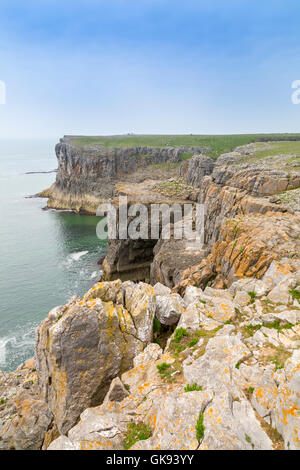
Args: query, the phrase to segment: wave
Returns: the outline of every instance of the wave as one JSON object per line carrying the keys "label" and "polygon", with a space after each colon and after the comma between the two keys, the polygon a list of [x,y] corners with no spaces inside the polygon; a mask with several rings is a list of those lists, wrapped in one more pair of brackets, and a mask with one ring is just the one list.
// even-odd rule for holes
{"label": "wave", "polygon": [[91,274],[90,279],[93,279],[100,276],[102,274],[102,270],[97,270],[99,271],[95,271]]}
{"label": "wave", "polygon": [[78,252],[70,254],[69,258],[72,260],[77,261],[83,256],[84,256],[90,252],[88,251],[80,251],[82,252]]}
{"label": "wave", "polygon": [[71,267],[71,265],[75,262],[79,261],[82,257],[87,255],[90,252],[86,250],[84,251],[71,253],[63,263],[67,268]]}
{"label": "wave", "polygon": [[15,336],[7,336],[0,339],[0,367],[6,367],[8,362],[8,352],[10,361],[14,355],[14,350],[22,350],[22,353],[28,349],[33,350],[35,342],[34,335],[34,328],[27,332],[22,335],[18,336],[14,335]]}

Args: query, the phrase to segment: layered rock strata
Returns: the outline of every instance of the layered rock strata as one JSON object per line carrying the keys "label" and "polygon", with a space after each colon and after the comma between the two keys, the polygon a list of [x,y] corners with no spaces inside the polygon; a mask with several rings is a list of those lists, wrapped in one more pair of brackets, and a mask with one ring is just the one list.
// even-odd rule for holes
{"label": "layered rock strata", "polygon": [[[282,255],[280,246],[291,235],[291,257],[300,252],[298,242],[300,206],[295,203],[297,197],[292,194],[297,193],[300,182],[300,173],[298,166],[287,168],[284,164],[285,160],[290,162],[290,158],[268,157],[259,161],[251,156],[255,147],[250,145],[241,148],[234,152],[220,156],[215,163],[208,157],[196,156],[184,163],[181,168],[181,176],[198,191],[197,202],[205,206],[205,225],[204,229],[207,258],[199,264],[192,263],[187,270],[179,270],[173,263],[172,254],[177,248],[180,253],[180,242],[171,242],[160,240],[154,250],[155,255],[151,268],[152,275],[151,282],[161,281],[172,287],[176,285],[177,290],[190,283],[201,286],[208,282],[213,285],[228,285],[238,277],[262,275],[272,261]],[[215,269],[207,268],[215,258]],[[286,197],[282,196],[282,191],[287,193]],[[240,233],[239,227],[244,227]]]}
{"label": "layered rock strata", "polygon": [[[144,181],[147,177],[160,179],[165,171],[177,173],[176,166],[181,160],[181,155],[187,152],[194,153],[202,153],[205,149],[194,147],[190,148],[182,147],[175,148],[171,147],[156,148],[152,147],[106,147],[94,144],[82,145],[75,139],[66,136],[57,144],[55,149],[58,162],[58,169],[55,183],[48,189],[40,193],[39,196],[48,198],[47,206],[51,208],[68,209],[95,214],[100,203],[113,197],[115,193],[115,184],[120,181]],[[163,169],[165,164],[167,168]]]}
{"label": "layered rock strata", "polygon": [[[116,281],[96,284],[82,299],[73,299],[65,306],[55,308],[37,330],[36,358],[21,366],[12,374],[2,373],[0,377],[1,404],[0,409],[0,448],[21,449],[100,450],[129,448],[133,450],[186,449],[190,450],[215,449],[240,450],[263,449],[299,449],[300,417],[299,389],[300,354],[300,257],[291,263],[287,260],[273,261],[261,280],[250,277],[233,282],[229,289],[200,288],[188,285],[183,297],[174,294],[165,286],[157,283],[153,288],[148,284]],[[155,315],[165,325],[176,325],[164,348],[155,343],[151,343]],[[139,429],[146,430],[148,436],[140,436]]]}

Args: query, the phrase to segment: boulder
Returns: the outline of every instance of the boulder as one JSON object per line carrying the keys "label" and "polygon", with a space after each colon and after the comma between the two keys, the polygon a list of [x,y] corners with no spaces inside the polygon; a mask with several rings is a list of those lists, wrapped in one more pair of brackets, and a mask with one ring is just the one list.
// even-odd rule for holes
{"label": "boulder", "polygon": [[259,378],[252,396],[252,404],[259,414],[266,419],[272,426],[278,430],[283,437],[286,449],[293,450],[299,450],[300,446],[299,440],[300,428],[299,410],[300,406],[299,400],[300,392],[300,351],[298,350],[293,353],[291,358],[286,361],[284,370],[280,370],[275,374],[262,373]]}
{"label": "boulder", "polygon": [[0,449],[29,450],[38,450],[42,447],[46,433],[53,421],[53,415],[44,401],[34,399],[31,395],[24,392],[18,396],[15,400],[17,411],[17,415],[5,425],[4,429],[1,430],[0,445]]}
{"label": "boulder", "polygon": [[35,363],[34,359],[29,359],[26,364],[21,364],[16,371],[10,373],[0,372],[0,449],[5,450],[11,449],[20,450],[38,450],[42,448],[47,431],[51,427],[53,419],[53,414],[48,408],[47,403],[40,399],[37,383],[37,375],[35,369]]}
{"label": "boulder", "polygon": [[247,278],[245,279],[241,279],[235,282],[230,286],[229,291],[232,295],[237,294],[240,292],[246,293],[253,292],[257,297],[261,297],[266,295],[269,290],[268,285],[261,280],[253,278]]}
{"label": "boulder", "polygon": [[292,276],[282,281],[274,287],[268,295],[268,299],[272,302],[275,303],[279,303],[287,305],[293,302],[293,299],[290,293],[290,290],[294,289],[297,285],[297,279]]}
{"label": "boulder", "polygon": [[156,312],[155,314],[157,319],[164,325],[172,326],[177,324],[185,308],[185,303],[181,297],[177,294],[171,294],[169,295],[158,295],[156,298]]}
{"label": "boulder", "polygon": [[65,306],[50,312],[49,316],[38,327],[36,335],[36,362],[42,399],[46,400],[55,417],[55,422],[60,433],[65,434],[77,421],[82,411],[90,406],[95,406],[102,402],[113,378],[132,367],[133,359],[152,339],[153,320],[155,311],[155,294],[152,286],[144,284],[123,283],[117,282],[111,283],[97,283],[81,300],[73,299]]}
{"label": "boulder", "polygon": [[156,295],[159,296],[167,295],[171,294],[171,289],[168,287],[164,285],[159,282],[157,282],[153,287],[154,290]]}

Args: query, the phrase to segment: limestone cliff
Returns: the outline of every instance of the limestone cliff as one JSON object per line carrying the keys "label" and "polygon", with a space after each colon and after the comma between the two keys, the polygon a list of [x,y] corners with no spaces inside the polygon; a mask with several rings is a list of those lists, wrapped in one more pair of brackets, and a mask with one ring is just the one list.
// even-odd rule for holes
{"label": "limestone cliff", "polygon": [[[215,268],[208,274],[207,267],[212,257],[200,264],[192,263],[194,268],[189,268],[194,274],[189,277],[188,270],[179,272],[173,266],[172,252],[177,249],[178,243],[171,242],[171,250],[169,241],[160,241],[154,249],[155,254],[151,269],[151,280],[166,283],[171,287],[180,282],[180,275],[187,286],[189,282],[202,286],[209,282],[213,284],[223,283],[227,285],[238,277],[251,276],[249,269],[250,265],[260,265],[267,269],[272,260],[280,256],[280,243],[284,244],[284,237],[277,243],[273,243],[282,232],[294,233],[294,243],[291,253],[296,253],[299,248],[297,237],[299,223],[300,207],[292,193],[297,193],[300,185],[300,173],[298,161],[294,165],[291,156],[277,156],[258,159],[255,155],[255,145],[251,144],[240,148],[230,154],[222,155],[215,161],[203,156],[195,156],[181,166],[181,176],[198,191],[197,202],[205,206],[205,230],[206,254],[217,253]],[[227,222],[238,217],[244,221],[243,225],[248,236],[240,242],[238,229],[230,246],[234,248],[232,255],[229,257],[228,237],[225,233],[228,227]],[[258,256],[257,241],[263,239],[265,246],[270,245],[269,256]],[[226,257],[221,257],[220,246],[227,247]],[[191,280],[196,272],[199,280]],[[249,262],[249,253],[257,253],[251,256]],[[239,221],[235,220],[235,225],[239,226]],[[182,251],[183,258],[187,255]],[[296,214],[292,218],[289,214]]]}
{"label": "limestone cliff", "polygon": [[[0,374],[1,405],[0,410],[0,449],[97,450],[159,450],[208,450],[299,449],[300,416],[299,412],[300,330],[300,257],[292,263],[287,260],[273,262],[260,281],[252,277],[234,282],[229,289],[187,287],[184,297],[174,294],[165,286],[115,282],[98,283],[81,299],[73,299],[65,306],[54,309],[38,329],[35,361],[22,366],[13,374]],[[151,343],[154,315],[168,328],[173,325],[165,346],[163,329],[155,332],[156,343]]]}
{"label": "limestone cliff", "polygon": [[[299,157],[288,155],[258,156],[255,143],[245,146],[214,160],[200,154],[176,167],[176,177],[154,169],[157,161],[180,162],[179,149],[130,149],[80,148],[66,137],[57,147],[59,166],[56,183],[50,192],[49,204],[93,212],[101,198],[111,198],[117,207],[121,193],[128,195],[128,206],[140,201],[148,207],[153,203],[203,204],[205,208],[205,245],[199,252],[189,252],[183,240],[164,239],[160,220],[158,226],[158,240],[149,239],[109,241],[108,252],[103,265],[105,282],[99,282],[81,298],[73,298],[66,305],[54,308],[37,329],[35,358],[22,365],[12,374],[0,373],[0,449],[145,450],[171,449],[204,450],[300,449],[300,223],[299,192],[300,180]],[[170,220],[170,227],[174,229],[176,222]]]}
{"label": "limestone cliff", "polygon": [[83,211],[91,213],[95,213],[100,202],[112,198],[115,193],[115,184],[120,181],[130,181],[134,182],[146,180],[147,177],[161,179],[164,172],[163,165],[170,164],[166,169],[168,173],[176,170],[176,164],[181,163],[181,155],[187,152],[194,153],[202,153],[205,149],[194,147],[190,148],[184,147],[164,147],[160,148],[143,146],[135,147],[107,147],[93,144],[81,145],[75,137],[65,137],[60,140],[55,149],[58,162],[58,169],[55,183],[48,189],[40,193],[40,196],[48,198],[48,207],[60,209],[71,209],[78,212]]}

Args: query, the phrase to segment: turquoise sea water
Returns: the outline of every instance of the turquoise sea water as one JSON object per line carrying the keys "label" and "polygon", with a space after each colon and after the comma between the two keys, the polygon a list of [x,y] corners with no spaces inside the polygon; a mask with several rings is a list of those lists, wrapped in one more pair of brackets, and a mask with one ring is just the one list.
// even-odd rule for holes
{"label": "turquoise sea water", "polygon": [[106,243],[96,238],[96,225],[100,218],[51,210],[41,210],[47,204],[45,199],[25,198],[50,186],[55,179],[55,173],[45,174],[24,174],[31,171],[44,171],[55,170],[57,163],[54,150],[55,140],[0,141],[0,359],[0,370],[12,371],[22,362],[33,355],[35,329],[53,307],[64,303],[74,294],[82,295],[100,276],[102,267],[97,264],[98,259],[105,254]]}

